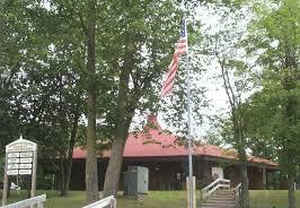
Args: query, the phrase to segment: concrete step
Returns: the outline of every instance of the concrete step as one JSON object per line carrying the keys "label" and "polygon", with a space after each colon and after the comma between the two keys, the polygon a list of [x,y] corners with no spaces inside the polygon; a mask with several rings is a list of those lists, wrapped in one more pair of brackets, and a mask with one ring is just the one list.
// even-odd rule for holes
{"label": "concrete step", "polygon": [[201,203],[200,206],[201,208],[208,207],[223,208],[221,207],[228,208],[232,208],[236,207],[237,204],[235,203],[216,203],[218,204],[214,203],[208,203],[204,202],[206,203]]}
{"label": "concrete step", "polygon": [[212,197],[206,200],[207,201],[214,201],[218,202],[223,201],[235,201],[235,199],[233,198],[218,198]]}
{"label": "concrete step", "polygon": [[209,200],[205,202],[202,203],[205,204],[236,204],[236,202],[234,201],[215,201]]}
{"label": "concrete step", "polygon": [[227,194],[229,195],[216,194],[212,194],[214,195],[211,195],[211,197],[232,197],[235,195],[229,194],[231,195]]}
{"label": "concrete step", "polygon": [[221,193],[215,193],[211,196],[234,196],[234,194],[232,193],[227,193],[229,194],[225,193],[227,194]]}
{"label": "concrete step", "polygon": [[234,205],[212,205],[214,206],[208,205],[204,205],[200,207],[203,208],[235,208],[238,206]]}
{"label": "concrete step", "polygon": [[205,201],[212,201],[217,203],[222,202],[235,202],[235,200],[233,199],[224,199],[214,198],[210,198]]}
{"label": "concrete step", "polygon": [[215,192],[232,192],[232,190],[230,189],[219,189]]}
{"label": "concrete step", "polygon": [[236,200],[234,198],[234,194],[231,190],[227,190],[226,189],[222,190],[218,190],[212,195],[204,202],[203,201],[200,205],[201,208],[236,208],[237,206]]}
{"label": "concrete step", "polygon": [[236,208],[237,206],[236,199],[235,201],[234,196],[231,192],[227,193],[222,192],[220,195],[220,193],[216,193],[210,197],[204,202],[200,204],[201,206],[199,207],[204,208]]}
{"label": "concrete step", "polygon": [[210,198],[214,197],[217,198],[234,198],[234,196],[232,195],[211,195]]}
{"label": "concrete step", "polygon": [[201,205],[201,208],[235,208],[238,206],[234,205]]}
{"label": "concrete step", "polygon": [[230,191],[217,191],[214,193],[219,194],[232,194],[234,192]]}
{"label": "concrete step", "polygon": [[211,199],[222,199],[227,200],[225,199],[234,200],[234,197],[232,196],[212,196],[208,198]]}
{"label": "concrete step", "polygon": [[218,189],[217,192],[231,192],[233,190],[231,189]]}
{"label": "concrete step", "polygon": [[237,201],[233,198],[219,198],[211,197],[206,200],[204,201],[209,201],[209,200],[218,202],[223,201]]}
{"label": "concrete step", "polygon": [[208,198],[218,198],[223,199],[221,198],[228,199],[234,199],[234,196],[232,195],[213,195]]}
{"label": "concrete step", "polygon": [[233,195],[234,193],[230,191],[226,192],[216,192],[213,194],[222,195]]}

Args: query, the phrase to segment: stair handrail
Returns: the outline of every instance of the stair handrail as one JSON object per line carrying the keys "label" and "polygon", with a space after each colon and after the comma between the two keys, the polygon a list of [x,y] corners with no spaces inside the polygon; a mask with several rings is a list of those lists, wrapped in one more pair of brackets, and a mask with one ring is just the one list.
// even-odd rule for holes
{"label": "stair handrail", "polygon": [[242,184],[240,182],[233,190],[235,199],[237,200],[238,199],[239,201],[240,191],[241,193],[241,188]]}
{"label": "stair handrail", "polygon": [[204,200],[214,193],[214,192],[220,188],[225,188],[230,189],[230,180],[221,178],[218,178],[210,184],[205,187],[201,190],[202,195],[202,199]]}

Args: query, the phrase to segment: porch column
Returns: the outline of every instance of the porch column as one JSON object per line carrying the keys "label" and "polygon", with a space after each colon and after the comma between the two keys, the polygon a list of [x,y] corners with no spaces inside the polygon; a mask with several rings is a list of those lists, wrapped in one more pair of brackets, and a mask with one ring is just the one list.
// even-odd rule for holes
{"label": "porch column", "polygon": [[202,167],[203,169],[203,183],[205,186],[209,184],[210,184],[211,180],[210,182],[211,176],[211,169],[209,165],[209,162],[205,159],[203,159]]}
{"label": "porch column", "polygon": [[263,180],[262,178],[263,184],[263,189],[266,189],[266,180],[267,182],[266,177],[266,169],[264,166],[262,169],[262,174]]}

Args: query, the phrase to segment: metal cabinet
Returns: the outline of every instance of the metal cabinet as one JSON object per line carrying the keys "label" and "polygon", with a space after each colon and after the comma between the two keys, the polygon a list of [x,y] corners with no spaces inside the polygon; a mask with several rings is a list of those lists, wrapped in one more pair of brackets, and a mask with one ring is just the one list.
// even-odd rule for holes
{"label": "metal cabinet", "polygon": [[139,166],[129,166],[128,169],[128,171],[124,173],[124,194],[133,196],[141,194],[146,194],[148,193],[149,179],[149,172],[148,168]]}

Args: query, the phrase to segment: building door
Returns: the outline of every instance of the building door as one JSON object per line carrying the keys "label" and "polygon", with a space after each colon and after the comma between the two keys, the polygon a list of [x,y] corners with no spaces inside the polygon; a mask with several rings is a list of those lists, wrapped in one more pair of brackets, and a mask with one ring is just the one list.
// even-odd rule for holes
{"label": "building door", "polygon": [[214,179],[214,180],[218,178],[224,178],[223,168],[219,167],[212,167],[211,171],[212,169],[212,176]]}

